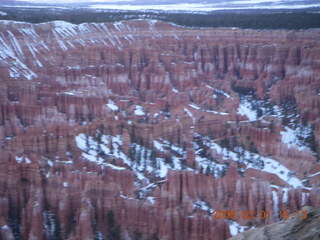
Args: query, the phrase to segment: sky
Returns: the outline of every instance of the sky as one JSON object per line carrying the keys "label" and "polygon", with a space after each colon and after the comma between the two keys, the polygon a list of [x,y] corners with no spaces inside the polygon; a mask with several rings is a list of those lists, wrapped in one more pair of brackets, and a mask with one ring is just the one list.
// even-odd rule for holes
{"label": "sky", "polygon": [[18,0],[21,1],[27,2],[44,3],[67,3],[72,2],[72,3],[95,2],[111,3],[120,2],[127,2],[136,1],[134,0]]}
{"label": "sky", "polygon": [[[298,2],[302,2],[307,3],[313,1],[303,0],[223,0],[225,1],[219,0],[206,0],[208,1],[202,0],[204,1],[200,0],[197,2],[206,2],[212,4],[225,2],[226,3],[230,2],[234,4],[254,4],[265,3],[270,4],[279,3],[279,4],[283,3]],[[27,2],[44,3],[61,3],[72,2],[77,3],[82,2],[89,2],[87,3],[93,2],[109,3],[126,2],[134,2],[139,4],[139,2],[143,2],[144,4],[149,1],[129,0],[18,0],[21,1]],[[177,2],[184,2],[183,0],[171,0],[170,2],[174,3]],[[164,0],[163,1],[159,0],[158,0],[156,1],[159,2],[169,2]],[[156,2],[151,0],[149,4]],[[191,1],[186,0],[185,2],[189,2]],[[198,1],[193,1],[194,4]]]}

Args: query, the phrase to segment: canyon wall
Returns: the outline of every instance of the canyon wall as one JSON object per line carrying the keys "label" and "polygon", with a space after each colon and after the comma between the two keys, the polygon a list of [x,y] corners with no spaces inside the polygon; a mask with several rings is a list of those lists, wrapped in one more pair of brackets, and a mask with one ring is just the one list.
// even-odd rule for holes
{"label": "canyon wall", "polygon": [[[247,30],[232,28],[211,29],[185,28],[164,22],[137,20],[112,23],[89,23],[75,25],[60,21],[38,24],[32,24],[9,21],[0,21],[0,218],[0,239],[200,239],[222,240],[248,229],[281,220],[277,211],[296,211],[306,205],[319,206],[320,200],[320,30],[293,31],[279,30]],[[221,211],[239,211],[239,219],[212,219],[212,210]],[[270,211],[270,218],[245,218],[240,214],[245,211]]]}

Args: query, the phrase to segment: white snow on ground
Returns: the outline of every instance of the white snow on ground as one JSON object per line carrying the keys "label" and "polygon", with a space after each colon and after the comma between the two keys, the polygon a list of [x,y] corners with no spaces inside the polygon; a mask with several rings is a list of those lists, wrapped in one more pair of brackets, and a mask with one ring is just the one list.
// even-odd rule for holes
{"label": "white snow on ground", "polygon": [[[123,170],[127,169],[123,167],[119,167],[112,164],[106,162],[106,160],[102,157],[98,154],[103,152],[106,155],[110,155],[120,158],[124,158],[125,156],[122,152],[118,151],[119,149],[119,136],[114,136],[116,137],[103,135],[100,140],[105,144],[100,144],[91,137],[84,134],[79,134],[75,139],[78,147],[82,150],[83,150],[82,156],[89,161],[93,162],[97,164],[106,166],[115,170]],[[111,150],[108,147],[112,145],[114,149],[114,153],[113,151],[111,155]]]}
{"label": "white snow on ground", "polygon": [[128,197],[122,194],[122,190],[120,196],[120,197],[124,199],[132,200],[136,200],[134,198]]}
{"label": "white snow on ground", "polygon": [[[252,153],[243,149],[243,156],[241,157],[236,153],[225,148],[223,148],[212,140],[205,136],[206,144],[207,146],[214,149],[218,154],[222,155],[224,160],[231,159],[237,161],[243,161],[245,164],[247,169],[251,168],[277,175],[281,179],[286,182],[293,187],[297,188],[298,187],[303,187],[302,181],[294,176],[294,174],[287,168],[276,160],[270,158],[264,157],[255,153]],[[258,162],[262,164],[257,165]]]}
{"label": "white snow on ground", "polygon": [[166,152],[170,153],[171,157],[170,158],[171,162],[166,162],[166,160],[162,158],[157,158],[156,161],[157,169],[155,170],[156,174],[160,177],[165,177],[167,174],[169,169],[178,170],[182,170],[183,168],[182,159],[186,159],[186,155],[185,151],[181,148],[161,138],[154,140],[154,147],[158,150],[162,152]]}
{"label": "white snow on ground", "polygon": [[196,152],[196,156],[195,160],[198,162],[199,166],[203,168],[203,172],[205,173],[209,168],[210,173],[214,175],[213,176],[217,178],[220,177],[220,173],[225,170],[226,170],[226,166],[222,164],[216,163],[211,161],[207,158],[204,158],[200,157]]}
{"label": "white snow on ground", "polygon": [[157,141],[155,139],[153,142],[156,149],[157,149],[162,152],[164,151],[164,148],[161,146],[164,146]]}
{"label": "white snow on ground", "polygon": [[69,92],[64,92],[64,94],[69,95],[73,95],[74,97],[75,93]]}
{"label": "white snow on ground", "polygon": [[6,225],[2,226],[2,229],[5,230],[9,230],[11,229],[7,226],[9,225]]}
{"label": "white snow on ground", "polygon": [[287,144],[289,147],[296,146],[297,140],[295,133],[296,132],[292,129],[288,127],[285,127],[285,130],[287,131],[280,131],[280,133],[282,137],[282,143]]}
{"label": "white snow on ground", "polygon": [[232,236],[236,236],[237,234],[242,232],[246,230],[249,227],[242,226],[240,225],[236,222],[230,221],[229,224],[229,229]]}
{"label": "white snow on ground", "polygon": [[180,170],[183,168],[182,159],[186,159],[186,154],[182,149],[175,145],[171,144],[167,141],[160,138],[154,141],[154,147],[161,151],[166,151],[170,152],[170,158],[168,162],[163,158],[152,157],[152,150],[135,143],[131,144],[131,153],[130,158],[121,151],[122,141],[122,137],[119,135],[115,136],[105,135],[100,136],[101,140],[100,141],[90,136],[80,133],[75,139],[78,147],[83,151],[82,156],[89,161],[117,170],[125,170],[125,167],[116,166],[108,162],[108,160],[114,158],[121,159],[136,175],[139,180],[145,179],[148,183],[149,180],[144,176],[145,172],[153,173],[160,178],[166,177],[169,169]]}
{"label": "white snow on ground", "polygon": [[229,115],[229,113],[224,112],[220,112],[212,110],[203,110],[203,111],[214,114],[223,115]]}
{"label": "white snow on ground", "polygon": [[189,116],[189,117],[193,118],[193,116],[191,112],[186,108],[184,108],[185,114],[186,112]]}
{"label": "white snow on ground", "polygon": [[[229,94],[219,89],[214,88],[208,85],[206,85],[207,88],[212,89],[215,93],[223,95],[228,98],[233,99]],[[215,95],[214,98],[218,97],[214,94]]]}
{"label": "white snow on ground", "polygon": [[273,110],[275,114],[277,117],[281,117],[282,115],[281,109],[277,106],[275,104],[273,107]]}
{"label": "white snow on ground", "polygon": [[165,182],[167,181],[165,180],[160,180],[162,181],[158,181],[154,183],[151,183],[146,186],[139,189],[139,196],[142,197],[146,197],[156,186]]}
{"label": "white snow on ground", "polygon": [[119,107],[110,99],[109,98],[108,104],[106,104],[107,107],[113,111],[118,111],[119,109]]}
{"label": "white snow on ground", "polygon": [[[31,31],[25,30],[29,28],[24,29],[20,30],[23,39],[19,41],[17,39],[13,33],[5,29],[1,29],[0,38],[0,63],[4,64],[8,66],[7,68],[9,72],[10,77],[17,79],[18,78],[24,78],[30,80],[38,76],[25,64],[25,55],[19,43],[24,40],[27,42],[27,46],[34,57],[34,62],[38,63],[38,65],[42,65],[39,60],[35,58],[35,53],[37,50],[32,46],[35,42],[34,36],[37,34],[29,27]],[[36,40],[36,44],[42,47],[43,41]],[[12,21],[1,21],[0,19],[0,25],[9,23]]]}
{"label": "white snow on ground", "polygon": [[11,37],[7,38],[2,34],[4,33],[0,33],[0,62],[1,62],[10,66],[8,69],[11,77],[14,78],[18,78],[23,77],[29,80],[30,80],[35,77],[36,77],[36,74],[25,65],[20,59],[21,50],[19,45],[15,38],[13,38],[13,34]]}
{"label": "white snow on ground", "polygon": [[184,108],[184,112],[191,118],[192,118],[194,124],[196,121],[196,120],[193,116],[193,115],[189,110],[189,108],[188,110],[185,106]]}
{"label": "white snow on ground", "polygon": [[147,199],[153,206],[156,202],[156,198],[154,197],[147,197]]}
{"label": "white snow on ground", "polygon": [[306,205],[309,194],[310,193],[304,193],[303,191],[302,196],[301,204],[302,206]]}
{"label": "white snow on ground", "polygon": [[47,159],[47,163],[51,168],[53,166],[53,162],[52,161]]}
{"label": "white snow on ground", "polygon": [[6,16],[8,14],[2,11],[0,11],[0,16]]}
{"label": "white snow on ground", "polygon": [[22,163],[23,159],[23,157],[15,157],[15,158],[18,163]]}
{"label": "white snow on ground", "polygon": [[294,130],[289,127],[285,126],[285,131],[280,131],[280,133],[282,137],[282,143],[287,144],[288,147],[291,148],[295,147],[296,148],[300,151],[304,150],[308,150],[309,148],[302,143],[299,139],[298,136],[302,139],[306,139],[312,133],[312,129],[309,127],[305,127],[303,128],[301,127]]}
{"label": "white snow on ground", "polygon": [[214,89],[214,92],[218,93],[225,96],[226,97],[232,99],[232,97],[230,95],[223,91],[218,89]]}
{"label": "white snow on ground", "polygon": [[134,112],[134,114],[138,116],[142,116],[146,114],[145,113],[143,110],[143,107],[138,105],[136,105]]}
{"label": "white snow on ground", "polygon": [[242,100],[239,105],[237,113],[243,116],[246,116],[250,121],[254,121],[257,120],[257,113],[254,111],[250,109],[251,105],[249,101],[245,99],[246,100]]}
{"label": "white snow on ground", "polygon": [[74,35],[76,34],[76,30],[74,29],[76,26],[77,25],[68,22],[56,20],[56,21],[53,22],[54,26],[55,26],[55,30],[61,34],[62,35]]}
{"label": "white snow on ground", "polygon": [[[84,134],[79,134],[75,139],[78,147],[83,151],[82,156],[88,160],[104,166],[109,167],[115,170],[124,170],[127,168],[116,166],[108,161],[113,158],[120,159],[134,171],[139,180],[145,179],[144,174],[146,172],[153,173],[160,178],[164,178],[167,174],[169,169],[180,170],[184,168],[183,160],[186,161],[186,152],[181,148],[163,139],[159,138],[153,141],[154,148],[170,156],[168,159],[152,156],[152,150],[135,143],[131,145],[132,150],[130,158],[121,151],[122,139],[120,135],[115,136],[105,135],[100,136],[100,141]],[[251,168],[277,175],[282,180],[295,188],[300,186],[303,187],[302,181],[295,177],[291,171],[283,165],[275,160],[270,158],[264,157],[255,153],[251,153],[243,149],[240,157],[238,153],[223,148],[214,141],[206,137],[203,140],[205,145],[215,150],[216,153],[222,156],[225,160],[230,159],[243,162],[247,169]],[[219,173],[225,170],[226,166],[206,158],[201,157],[199,149],[196,153],[196,161],[204,170],[209,169],[214,176],[219,177]]]}
{"label": "white snow on ground", "polygon": [[279,218],[278,214],[279,208],[279,202],[278,195],[276,191],[272,191],[273,204],[273,208],[274,216],[277,220]]}
{"label": "white snow on ground", "polygon": [[84,134],[79,134],[79,135],[75,137],[76,142],[79,149],[80,148],[82,150],[87,151],[86,140],[86,135]]}
{"label": "white snow on ground", "polygon": [[29,158],[25,157],[25,160],[27,164],[31,164],[31,160]]}
{"label": "white snow on ground", "polygon": [[17,157],[16,155],[15,159],[19,164],[23,163],[25,161],[26,164],[31,164],[31,160],[27,157]]}
{"label": "white snow on ground", "polygon": [[195,109],[200,110],[202,109],[195,104],[189,104],[189,106]]}
{"label": "white snow on ground", "polygon": [[204,211],[206,211],[212,213],[212,211],[214,211],[213,209],[209,207],[209,204],[204,201],[200,200],[199,200],[193,203],[193,209],[200,209]]}
{"label": "white snow on ground", "polygon": [[194,143],[194,147],[198,150],[195,152],[195,158],[196,162],[200,165],[198,166],[203,169],[203,173],[205,173],[209,170],[208,174],[212,174],[215,178],[221,177],[221,173],[224,171],[227,171],[227,169],[226,165],[215,162],[206,157],[202,157],[200,156],[200,152],[203,151],[196,143]]}
{"label": "white snow on ground", "polygon": [[179,92],[176,88],[172,88],[172,92],[176,93],[180,93]]}
{"label": "white snow on ground", "polygon": [[223,115],[229,115],[228,113],[215,111],[213,110],[206,110],[202,109],[198,106],[195,104],[189,104],[189,106],[197,110],[201,110],[201,111],[210,113],[214,114]]}
{"label": "white snow on ground", "polygon": [[283,190],[283,197],[282,201],[283,203],[287,203],[288,201],[288,195],[289,189],[287,188],[283,188],[282,192]]}
{"label": "white snow on ground", "polygon": [[320,172],[317,172],[317,173],[310,175],[309,178],[314,177],[320,174]]}

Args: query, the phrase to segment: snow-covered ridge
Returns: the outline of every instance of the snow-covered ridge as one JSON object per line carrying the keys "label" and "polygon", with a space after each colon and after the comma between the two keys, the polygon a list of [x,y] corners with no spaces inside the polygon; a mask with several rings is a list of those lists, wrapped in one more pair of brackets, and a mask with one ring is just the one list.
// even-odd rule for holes
{"label": "snow-covered ridge", "polygon": [[33,78],[37,76],[34,72],[27,67],[23,61],[24,61],[24,53],[15,36],[8,30],[5,35],[3,32],[0,32],[0,63],[4,64],[9,66],[8,67],[9,73],[12,78],[18,78],[22,77],[28,79],[26,80],[30,80]]}
{"label": "snow-covered ridge", "polygon": [[[131,44],[141,37],[139,29],[130,21],[123,21],[112,23],[83,23],[78,25],[62,21],[55,21],[37,24],[3,20],[0,20],[0,63],[8,67],[9,74],[12,78],[17,79],[23,78],[29,80],[36,78],[37,76],[33,69],[40,68],[52,63],[48,57],[50,52],[61,51],[67,52],[68,50],[75,51],[81,46],[88,45],[115,47],[121,50],[124,44]],[[143,27],[147,26],[152,31],[157,31],[154,20],[139,20],[144,22]],[[47,26],[50,26],[48,36],[50,37],[42,38],[41,34],[44,29],[48,29]],[[26,61],[26,56],[32,56],[32,61]],[[156,37],[163,37],[158,32]]]}

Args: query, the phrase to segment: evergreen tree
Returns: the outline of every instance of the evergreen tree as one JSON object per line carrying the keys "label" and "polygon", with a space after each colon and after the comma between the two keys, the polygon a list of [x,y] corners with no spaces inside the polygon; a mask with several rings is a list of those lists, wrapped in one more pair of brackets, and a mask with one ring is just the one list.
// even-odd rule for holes
{"label": "evergreen tree", "polygon": [[208,176],[209,176],[211,172],[209,166],[207,166],[205,171],[205,175]]}

